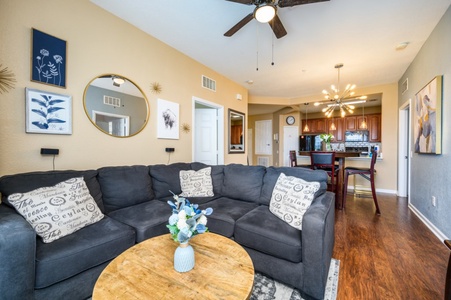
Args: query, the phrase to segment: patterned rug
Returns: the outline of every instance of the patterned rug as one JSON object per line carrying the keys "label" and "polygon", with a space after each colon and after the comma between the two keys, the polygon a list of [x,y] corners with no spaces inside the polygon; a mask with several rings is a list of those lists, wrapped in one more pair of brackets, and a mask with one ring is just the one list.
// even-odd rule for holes
{"label": "patterned rug", "polygon": [[[303,300],[298,290],[289,287],[272,279],[268,278],[260,273],[256,273],[255,276],[254,286],[250,300]],[[325,295],[324,300],[335,300],[337,296],[337,292],[339,268],[340,260],[332,259],[328,275],[328,279],[327,281]]]}

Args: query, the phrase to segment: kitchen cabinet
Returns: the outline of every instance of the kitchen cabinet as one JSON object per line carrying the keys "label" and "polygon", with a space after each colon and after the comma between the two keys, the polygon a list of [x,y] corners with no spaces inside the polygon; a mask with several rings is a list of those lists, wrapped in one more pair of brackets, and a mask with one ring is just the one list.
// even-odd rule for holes
{"label": "kitchen cabinet", "polygon": [[[305,134],[316,134],[327,133],[327,119],[323,118],[319,119],[308,119],[307,121],[305,120],[302,121],[302,132]],[[305,124],[307,123],[310,130],[309,132],[304,132],[303,129],[305,128]]]}
{"label": "kitchen cabinet", "polygon": [[367,121],[369,133],[369,142],[381,142],[381,114],[373,114],[375,115],[371,115],[365,116],[368,118]]}
{"label": "kitchen cabinet", "polygon": [[[369,130],[368,120],[368,116],[357,116],[356,118],[356,122],[357,130]],[[364,119],[367,125],[365,126],[367,127],[362,127],[362,123]]]}
{"label": "kitchen cabinet", "polygon": [[[336,118],[334,119],[327,119],[327,125],[328,133],[333,135],[334,137],[333,142],[344,142],[345,140],[345,132],[344,128],[345,120],[342,118]],[[331,127],[332,123],[334,123],[336,128],[336,130],[330,130],[330,125]]]}
{"label": "kitchen cabinet", "polygon": [[344,118],[345,120],[345,130],[348,131],[356,131],[357,129],[357,121],[356,116],[349,116]]}

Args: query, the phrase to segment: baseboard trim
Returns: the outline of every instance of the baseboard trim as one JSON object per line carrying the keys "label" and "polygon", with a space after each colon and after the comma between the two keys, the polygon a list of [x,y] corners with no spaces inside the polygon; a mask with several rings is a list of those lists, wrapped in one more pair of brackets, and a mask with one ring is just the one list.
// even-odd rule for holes
{"label": "baseboard trim", "polygon": [[[391,194],[397,195],[397,190],[383,189],[377,189],[376,187],[376,193],[380,193]],[[359,187],[359,190],[367,191],[371,192],[371,188],[369,187]],[[349,187],[348,185],[348,190],[354,191],[354,186],[350,185]]]}
{"label": "baseboard trim", "polygon": [[410,203],[409,202],[408,206],[411,211],[432,231],[432,232],[443,244],[444,240],[446,240],[448,239],[445,235],[420,212],[417,208]]}

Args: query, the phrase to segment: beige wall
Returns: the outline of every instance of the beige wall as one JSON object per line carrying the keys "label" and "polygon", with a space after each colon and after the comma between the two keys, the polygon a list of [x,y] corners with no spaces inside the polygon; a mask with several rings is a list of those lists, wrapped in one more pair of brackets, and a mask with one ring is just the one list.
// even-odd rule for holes
{"label": "beige wall", "polygon": [[[56,169],[78,169],[95,168],[108,165],[150,164],[167,163],[168,157],[164,150],[165,147],[174,147],[175,151],[171,156],[171,162],[183,161],[189,163],[192,159],[192,131],[188,134],[180,132],[180,140],[165,140],[156,138],[156,104],[158,98],[180,103],[180,123],[187,123],[192,127],[192,96],[225,106],[223,119],[227,120],[227,109],[231,108],[247,114],[248,93],[246,89],[173,49],[91,3],[87,0],[70,1],[48,0],[0,0],[0,64],[14,72],[16,79],[15,89],[0,95],[1,127],[0,175],[29,171],[52,169],[52,157],[40,156],[40,147],[60,148],[60,154],[56,158]],[[145,92],[150,104],[150,118],[147,126],[140,134],[129,138],[113,138],[97,130],[86,117],[83,107],[83,92],[86,85],[92,78],[105,73],[118,73],[133,80]],[[73,102],[73,135],[25,134],[25,87],[71,95]],[[67,88],[63,89],[30,81],[31,27],[67,41]],[[201,87],[201,74],[216,80],[217,92],[212,92]],[[228,154],[225,148],[225,163],[246,163],[246,154]],[[153,81],[162,85],[162,94],[156,95],[151,92],[150,85]],[[242,102],[235,99],[238,93],[243,96]],[[227,123],[224,135],[227,139]]]}
{"label": "beige wall", "polygon": [[[380,112],[382,113],[382,148],[383,160],[377,161],[377,168],[376,185],[377,189],[383,192],[395,193],[397,189],[397,151],[398,129],[398,88],[397,83],[356,89],[356,94],[367,94],[382,93],[382,106],[381,111],[378,109],[365,108],[365,114]],[[264,104],[277,104],[288,105],[315,101],[321,99],[321,95],[312,96],[293,99],[281,99],[258,97],[254,97],[250,96],[249,103]],[[283,134],[284,121],[287,114],[283,114],[277,117],[277,121],[273,121],[279,123],[279,137]],[[363,167],[368,165],[368,162],[364,160],[357,161],[348,160],[347,165]],[[261,119],[261,116],[268,119],[276,117],[272,115],[257,115],[249,117],[253,120]],[[270,158],[274,165],[278,162],[282,166],[283,160],[281,156]],[[314,114],[309,113],[307,118],[319,118],[324,116],[320,113]],[[283,136],[279,143],[279,153],[282,153],[283,147]],[[298,162],[304,164],[308,164],[309,160],[302,160]],[[296,113],[296,116],[300,115],[303,119],[305,114]],[[358,180],[357,184],[368,184]],[[299,118],[297,125],[301,124]]]}

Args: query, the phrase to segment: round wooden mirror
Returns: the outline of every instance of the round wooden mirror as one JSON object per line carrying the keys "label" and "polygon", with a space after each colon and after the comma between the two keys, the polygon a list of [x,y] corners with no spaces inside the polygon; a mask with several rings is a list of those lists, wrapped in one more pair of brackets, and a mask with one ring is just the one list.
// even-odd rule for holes
{"label": "round wooden mirror", "polygon": [[84,108],[87,115],[93,125],[106,134],[116,137],[129,137],[137,134],[145,128],[149,118],[149,108],[148,101],[142,90],[131,80],[123,76],[115,74],[105,74],[95,78],[89,82],[84,91]]}

